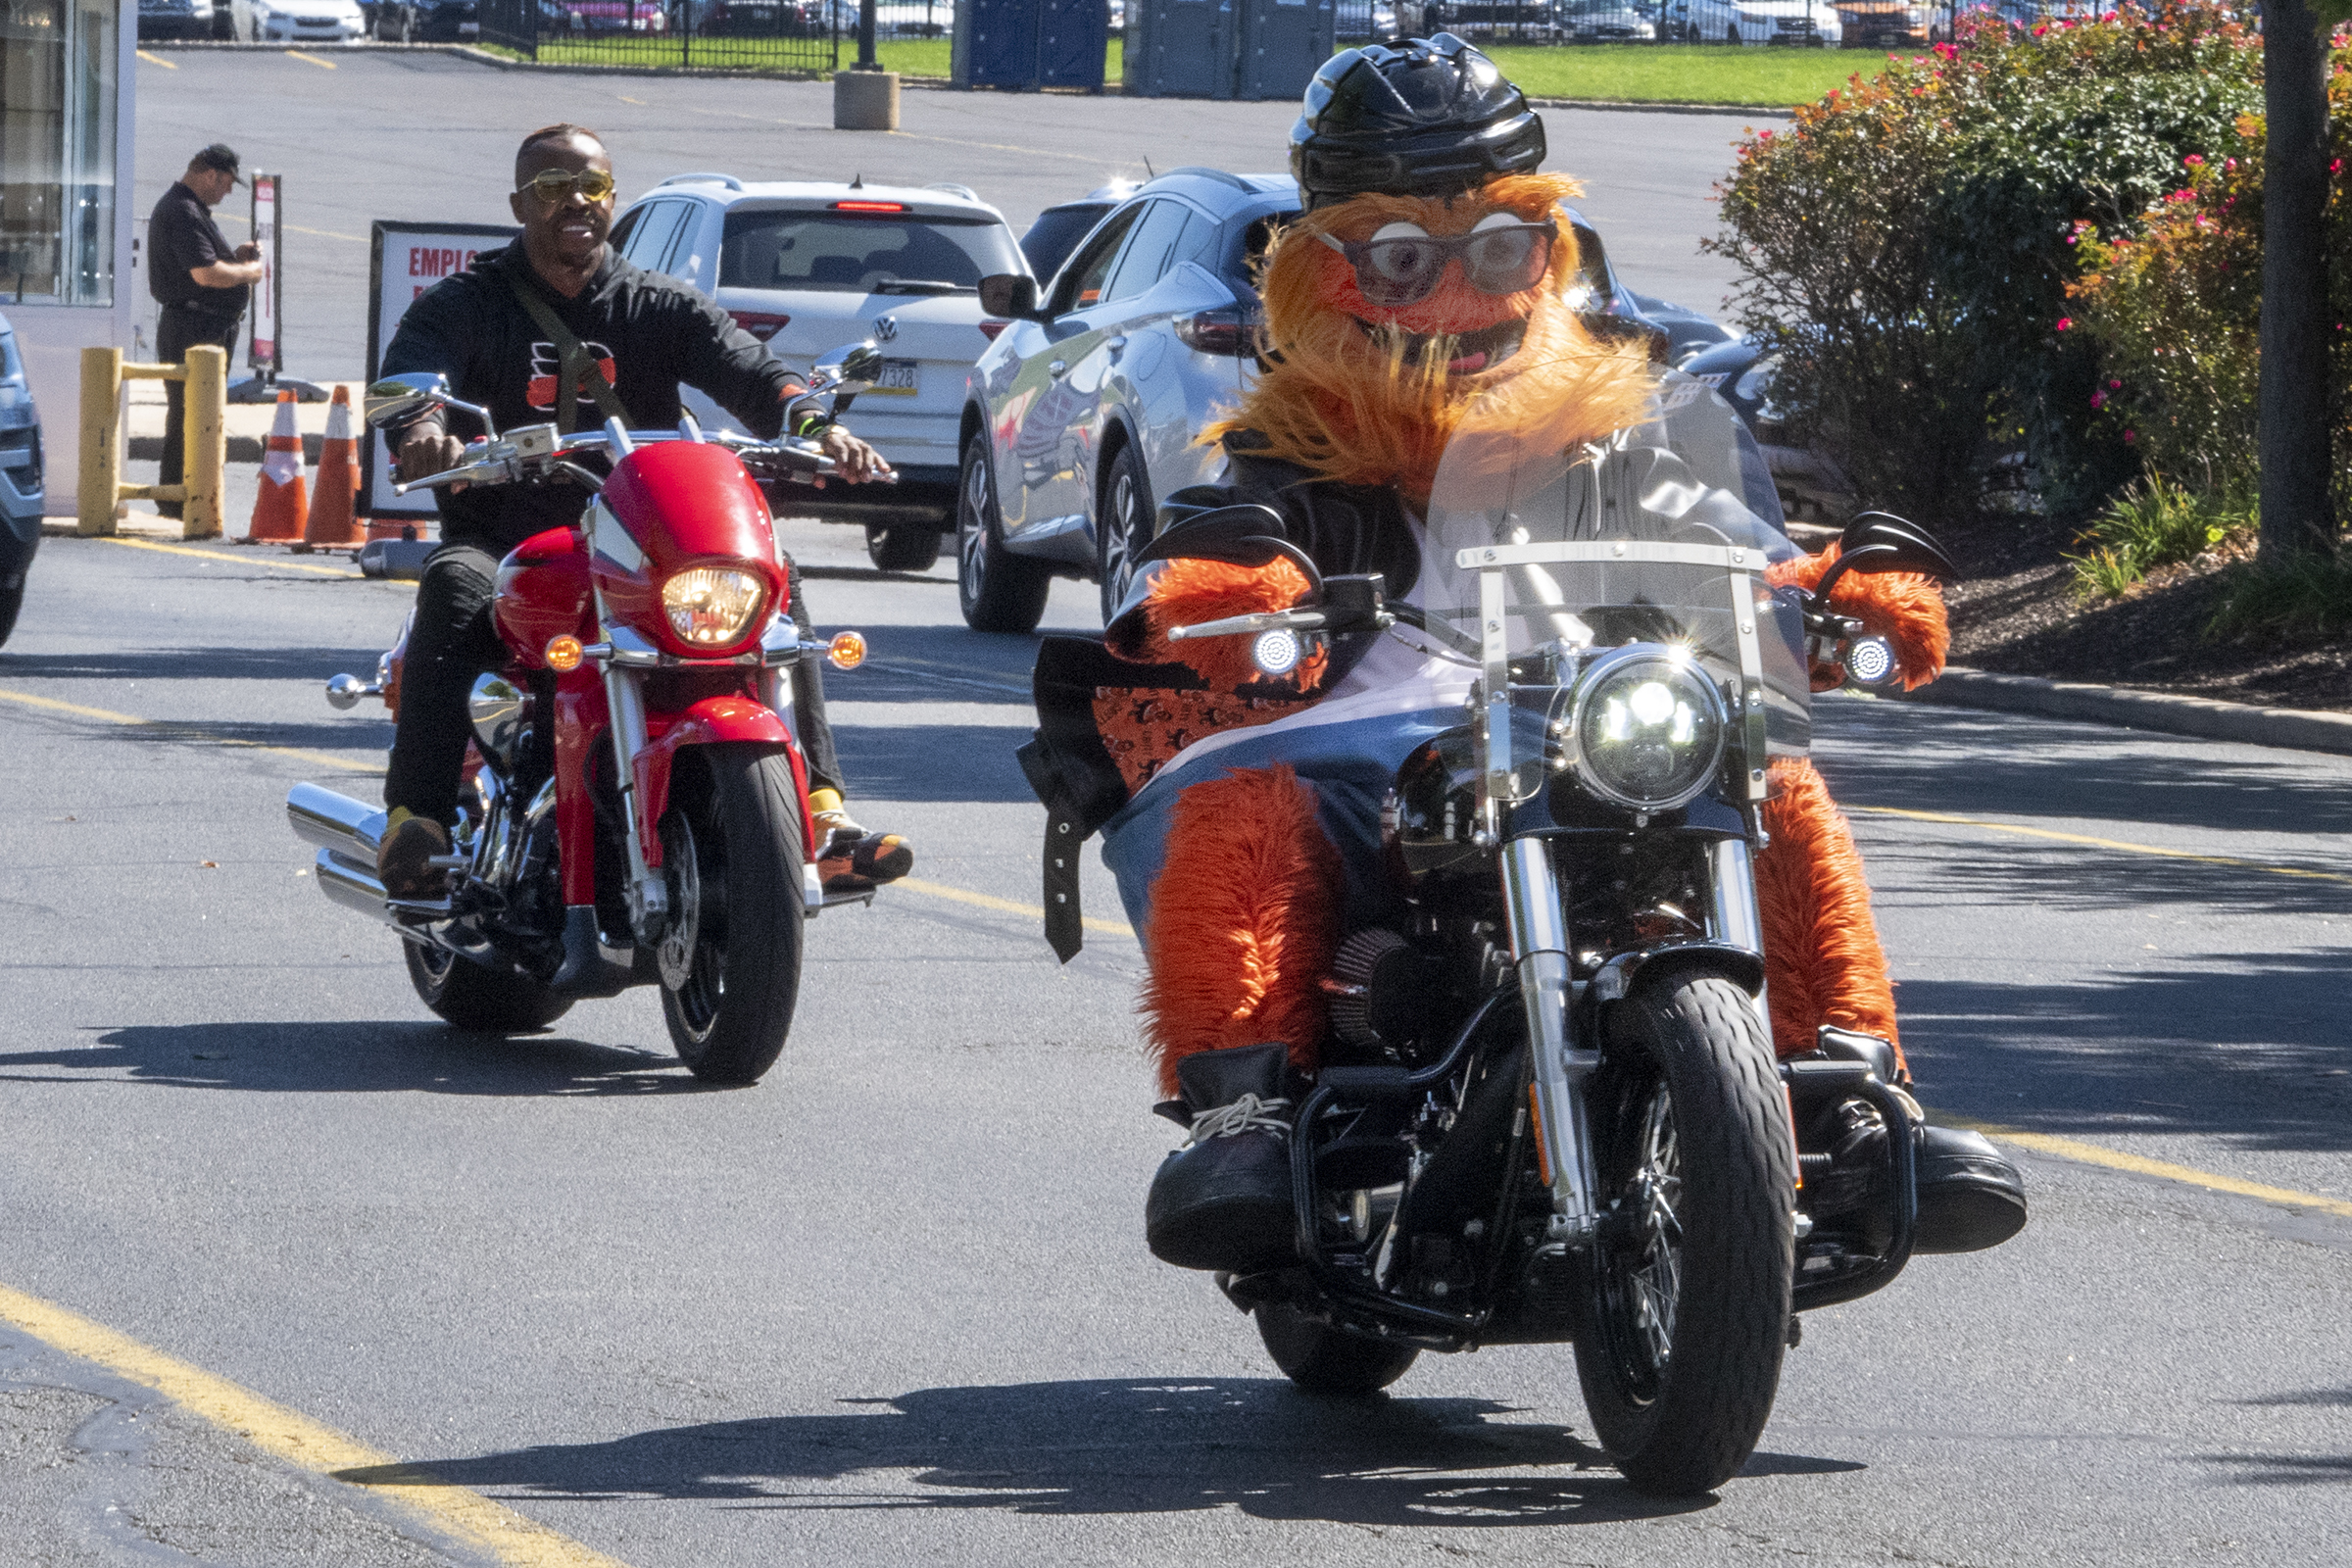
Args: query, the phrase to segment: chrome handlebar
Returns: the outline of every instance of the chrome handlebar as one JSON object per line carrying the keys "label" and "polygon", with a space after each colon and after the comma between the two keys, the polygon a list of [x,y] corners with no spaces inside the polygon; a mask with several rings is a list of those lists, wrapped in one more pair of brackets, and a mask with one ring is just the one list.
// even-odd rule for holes
{"label": "chrome handlebar", "polygon": [[594,476],[564,460],[574,454],[609,453],[617,445],[627,448],[663,442],[694,441],[727,447],[748,464],[768,460],[787,469],[787,478],[835,473],[839,466],[814,443],[790,437],[767,443],[731,431],[621,431],[618,444],[608,429],[558,435],[551,424],[519,427],[499,438],[478,438],[466,448],[481,455],[455,468],[409,481],[395,481],[394,494],[456,483],[482,484],[514,483],[528,476],[569,470],[574,476],[594,480]]}

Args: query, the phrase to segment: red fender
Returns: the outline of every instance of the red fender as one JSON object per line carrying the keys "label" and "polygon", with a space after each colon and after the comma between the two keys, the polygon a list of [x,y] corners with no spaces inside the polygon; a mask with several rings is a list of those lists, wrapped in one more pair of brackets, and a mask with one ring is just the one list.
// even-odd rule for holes
{"label": "red fender", "polygon": [[[805,802],[808,788],[805,760],[786,723],[773,710],[748,696],[730,694],[702,699],[665,723],[660,715],[648,715],[649,742],[633,759],[634,785],[640,836],[650,867],[662,865],[662,849],[657,826],[666,807],[672,765],[679,751],[689,746],[727,743],[753,743],[778,746],[789,759],[797,791]],[[809,860],[817,858],[812,825],[806,810],[802,812],[805,854]]]}

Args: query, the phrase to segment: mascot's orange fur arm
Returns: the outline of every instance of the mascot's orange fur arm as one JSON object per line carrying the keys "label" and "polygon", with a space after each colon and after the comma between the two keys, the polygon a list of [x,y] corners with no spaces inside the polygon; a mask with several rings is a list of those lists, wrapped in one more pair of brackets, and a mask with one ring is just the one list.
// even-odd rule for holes
{"label": "mascot's orange fur arm", "polygon": [[[1936,679],[1943,669],[1950,641],[1945,604],[1934,580],[1920,574],[1904,572],[1869,574],[1846,572],[1830,593],[1832,612],[1862,621],[1869,630],[1887,638],[1895,652],[1904,688],[1908,691]],[[1821,554],[1777,564],[1767,570],[1768,580],[1776,586],[1792,585],[1811,591],[1838,557],[1839,547],[1834,542]]]}
{"label": "mascot's orange fur arm", "polygon": [[[1186,665],[1217,691],[1269,683],[1251,660],[1252,638],[1239,636],[1169,642],[1169,629],[1238,615],[1291,609],[1308,591],[1308,580],[1293,562],[1280,558],[1256,567],[1204,559],[1181,558],[1168,561],[1158,571],[1140,609],[1144,622],[1139,634],[1131,625],[1105,643],[1114,655],[1141,662],[1177,662]],[[1286,680],[1298,692],[1312,691],[1320,681],[1329,660],[1320,649],[1301,661]]]}
{"label": "mascot's orange fur arm", "polygon": [[1771,1023],[1777,1053],[1784,1056],[1813,1050],[1817,1027],[1826,1023],[1885,1038],[1899,1047],[1891,983],[1870,907],[1869,888],[1849,826],[1809,760],[1778,758],[1769,764],[1773,792],[1761,812],[1772,842],[1756,860],[1756,889],[1763,931]]}

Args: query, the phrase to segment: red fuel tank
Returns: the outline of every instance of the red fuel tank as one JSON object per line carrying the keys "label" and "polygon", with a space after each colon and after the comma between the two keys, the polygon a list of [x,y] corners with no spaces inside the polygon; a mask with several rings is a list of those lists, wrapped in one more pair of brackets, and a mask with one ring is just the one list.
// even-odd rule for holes
{"label": "red fuel tank", "polygon": [[593,641],[595,628],[590,624],[590,569],[583,536],[570,528],[554,528],[527,538],[502,561],[497,573],[493,612],[499,634],[521,662],[533,668],[544,667],[543,648],[556,636],[570,635]]}

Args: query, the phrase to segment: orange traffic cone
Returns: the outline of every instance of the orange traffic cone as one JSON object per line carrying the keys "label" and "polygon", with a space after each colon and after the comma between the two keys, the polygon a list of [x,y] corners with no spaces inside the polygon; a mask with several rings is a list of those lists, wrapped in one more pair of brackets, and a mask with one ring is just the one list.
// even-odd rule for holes
{"label": "orange traffic cone", "polygon": [[272,427],[262,466],[260,487],[246,543],[295,541],[304,537],[308,507],[303,470],[302,443],[296,420],[295,392],[280,389]]}
{"label": "orange traffic cone", "polygon": [[355,515],[360,484],[360,470],[356,443],[353,433],[348,386],[335,386],[316,476],[316,494],[302,537],[308,547],[345,548],[361,545],[366,541],[366,529]]}

